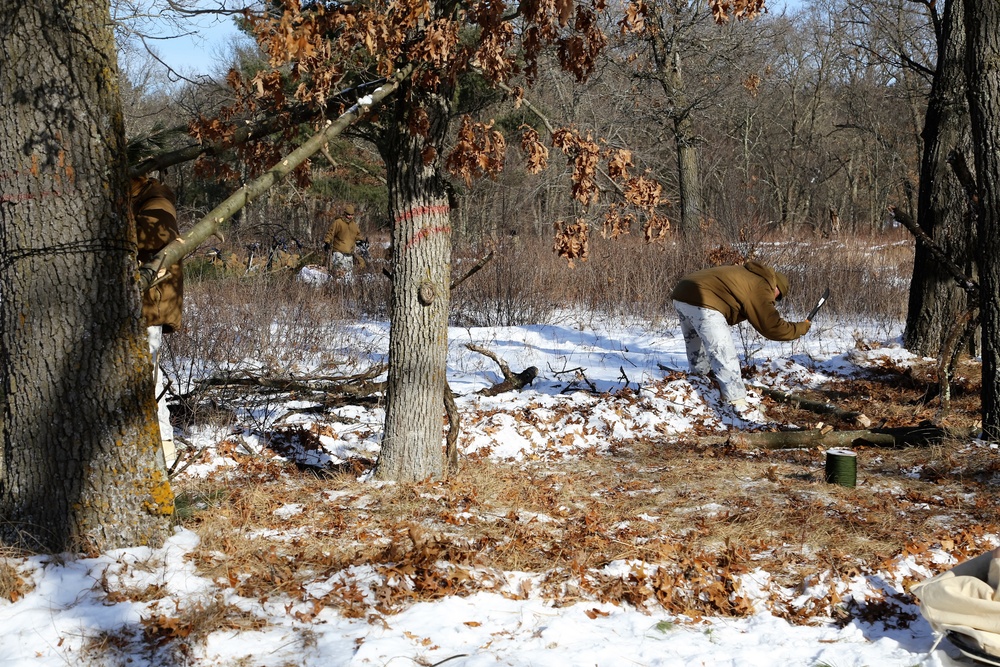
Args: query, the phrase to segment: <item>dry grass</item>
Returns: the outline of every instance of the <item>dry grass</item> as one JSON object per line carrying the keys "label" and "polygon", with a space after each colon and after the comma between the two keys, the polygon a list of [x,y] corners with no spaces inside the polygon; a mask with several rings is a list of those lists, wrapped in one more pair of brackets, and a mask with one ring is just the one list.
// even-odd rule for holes
{"label": "dry grass", "polygon": [[632,234],[613,241],[593,235],[589,259],[571,268],[551,251],[551,239],[543,236],[520,235],[455,248],[454,274],[459,277],[473,261],[495,250],[491,262],[452,294],[454,325],[509,325],[541,323],[569,308],[654,323],[674,316],[669,294],[681,275],[707,266],[753,259],[772,265],[789,274],[793,290],[782,311],[802,317],[828,285],[833,291],[826,311],[844,322],[865,320],[890,326],[904,318],[913,256],[913,241],[897,233],[878,238],[846,238],[840,239],[764,237],[754,242],[729,243],[708,234],[693,241],[670,240],[651,244]]}
{"label": "dry grass", "polygon": [[[414,601],[503,588],[507,571],[537,573],[535,588],[506,595],[542,594],[564,605],[579,599],[617,600],[640,605],[653,601],[672,611],[689,615],[749,613],[732,583],[739,574],[760,566],[793,592],[824,571],[844,580],[860,572],[874,572],[903,555],[925,554],[931,545],[943,546],[960,557],[976,552],[987,532],[1000,530],[987,500],[962,502],[963,498],[989,499],[997,488],[1000,466],[988,453],[956,441],[925,448],[891,450],[860,447],[859,487],[846,489],[823,482],[824,453],[820,450],[756,451],[701,445],[694,433],[689,440],[639,439],[613,447],[609,455],[583,451],[579,457],[522,464],[498,463],[481,454],[469,456],[459,473],[448,480],[418,484],[363,485],[355,480],[370,462],[356,461],[337,472],[307,470],[228,448],[241,466],[201,479],[178,479],[179,519],[202,537],[193,559],[203,575],[252,599],[286,595],[299,605],[294,612],[307,619],[331,605],[352,618],[391,613]],[[595,292],[590,298],[624,303],[613,286],[626,278],[645,293],[667,288],[677,271],[652,262],[630,263],[616,255],[609,264],[624,268],[610,277],[591,270],[575,273],[576,281],[554,281],[555,262],[539,249],[504,247],[493,268],[479,273],[465,285],[487,306],[477,312],[495,324],[513,324],[532,313],[554,312],[555,293],[573,302],[573,289]],[[878,426],[908,426],[928,421],[967,428],[979,418],[979,369],[965,361],[956,374],[950,414],[941,415],[933,364],[897,367],[887,362],[868,377],[840,380],[813,397],[866,413]],[[808,275],[843,281],[860,270],[860,246],[835,244]],[[796,621],[845,613],[835,595],[794,610],[776,589],[771,611]],[[768,414],[785,423],[815,425],[821,418],[797,408],[768,400]],[[627,559],[652,567],[625,580],[601,574],[603,566]],[[899,274],[908,259],[906,246],[889,244],[883,258]],[[349,573],[360,565],[374,570],[383,583],[367,588]],[[686,267],[696,256],[677,248],[656,251]],[[294,312],[336,316],[336,305],[302,305]],[[328,592],[317,598],[306,593],[306,585],[326,580]],[[865,289],[884,294],[888,283],[854,287],[862,300]],[[308,327],[321,327],[321,315],[298,317]],[[524,312],[505,306],[534,299]],[[619,252],[625,245],[608,245],[606,252]],[[791,243],[784,252],[806,252]],[[887,321],[899,315],[883,309]]]}

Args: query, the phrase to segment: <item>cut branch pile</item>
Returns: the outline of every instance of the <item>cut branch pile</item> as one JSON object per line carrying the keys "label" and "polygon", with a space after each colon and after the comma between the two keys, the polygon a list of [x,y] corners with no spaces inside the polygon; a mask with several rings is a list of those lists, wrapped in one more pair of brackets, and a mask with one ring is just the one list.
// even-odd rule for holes
{"label": "cut branch pile", "polygon": [[317,394],[318,406],[296,410],[295,412],[313,412],[319,409],[357,403],[363,399],[385,391],[386,381],[377,382],[373,380],[387,371],[386,364],[378,364],[360,373],[344,376],[322,376],[318,375],[294,377],[257,376],[246,372],[231,375],[225,374],[194,381],[194,389],[179,397],[186,400],[197,399],[213,388],[242,387],[249,391],[262,394],[304,393],[310,395]]}

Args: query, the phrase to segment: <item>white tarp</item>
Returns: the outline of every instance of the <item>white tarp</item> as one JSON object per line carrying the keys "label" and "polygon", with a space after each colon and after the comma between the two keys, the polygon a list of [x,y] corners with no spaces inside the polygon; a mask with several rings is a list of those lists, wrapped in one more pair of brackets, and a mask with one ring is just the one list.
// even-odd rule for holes
{"label": "white tarp", "polygon": [[1000,658],[1000,548],[962,563],[947,571],[911,587],[911,592],[919,598],[921,612],[935,631],[943,633],[952,632],[960,633],[976,640],[984,652]]}

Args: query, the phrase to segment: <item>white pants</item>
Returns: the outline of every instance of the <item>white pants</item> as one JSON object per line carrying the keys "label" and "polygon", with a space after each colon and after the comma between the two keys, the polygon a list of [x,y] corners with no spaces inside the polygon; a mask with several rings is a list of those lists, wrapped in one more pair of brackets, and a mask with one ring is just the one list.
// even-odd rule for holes
{"label": "white pants", "polygon": [[166,400],[164,378],[159,364],[162,341],[162,326],[151,326],[147,328],[149,345],[153,363],[155,382],[155,394],[157,401],[157,412],[163,453],[166,465],[170,466],[176,457],[175,447],[173,441],[173,428],[170,421],[170,415]]}
{"label": "white pants", "polygon": [[741,376],[739,361],[728,323],[722,313],[715,310],[696,306],[674,300],[673,304],[678,314],[691,374],[706,376],[712,373],[719,385],[723,400],[731,403],[740,400],[746,400],[746,389]]}
{"label": "white pants", "polygon": [[335,251],[331,251],[329,256],[328,267],[331,273],[345,277],[349,277],[353,274],[354,262],[353,255],[341,253]]}

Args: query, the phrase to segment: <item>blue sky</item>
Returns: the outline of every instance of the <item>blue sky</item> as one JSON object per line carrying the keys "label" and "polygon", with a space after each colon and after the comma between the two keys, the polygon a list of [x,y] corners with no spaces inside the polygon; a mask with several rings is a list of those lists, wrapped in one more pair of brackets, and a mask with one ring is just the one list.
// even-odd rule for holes
{"label": "blue sky", "polygon": [[160,40],[150,43],[161,59],[181,74],[192,76],[214,73],[221,69],[223,57],[233,38],[240,34],[231,17],[219,18],[206,18],[199,20],[192,25],[191,34],[175,38]]}

